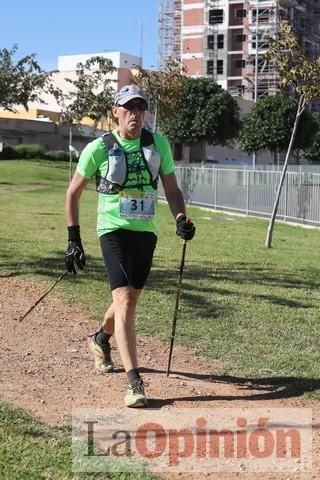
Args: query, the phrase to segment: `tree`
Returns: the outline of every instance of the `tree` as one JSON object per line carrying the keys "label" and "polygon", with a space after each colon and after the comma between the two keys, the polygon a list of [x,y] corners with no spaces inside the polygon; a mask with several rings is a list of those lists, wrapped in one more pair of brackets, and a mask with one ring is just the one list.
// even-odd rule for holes
{"label": "tree", "polygon": [[88,117],[93,120],[96,127],[98,123],[103,117],[107,117],[110,114],[113,103],[114,89],[111,84],[113,80],[110,79],[110,73],[113,73],[116,69],[113,65],[111,60],[100,56],[95,56],[87,60],[84,64],[78,63],[76,71],[76,79],[64,78],[72,86],[69,93],[62,95],[62,103],[64,107],[63,113],[65,117],[70,123],[77,122],[79,123],[84,117]]}
{"label": "tree", "polygon": [[301,157],[311,162],[320,163],[320,112],[316,112],[312,114],[316,126],[316,130],[314,133],[312,141],[310,145],[302,149],[300,153]]}
{"label": "tree", "polygon": [[66,93],[57,88],[55,91],[55,96],[58,103],[61,108],[61,112],[65,122],[69,124],[69,180],[71,180],[72,172],[72,128],[74,124],[78,124],[86,117],[90,118],[94,123],[95,128],[101,119],[110,115],[113,103],[114,89],[111,84],[110,74],[116,70],[111,60],[100,56],[94,56],[87,60],[84,64],[80,63],[77,66],[75,79],[65,78],[66,82],[70,85],[70,91]]}
{"label": "tree", "polygon": [[181,101],[182,83],[185,77],[186,69],[178,60],[170,60],[161,71],[154,71],[146,70],[139,66],[137,66],[138,73],[135,78],[135,82],[146,94],[149,100],[149,107],[151,112],[155,114],[154,125],[154,131],[156,131],[159,125],[161,130],[165,119],[170,118],[175,115],[175,112]]}
{"label": "tree", "polygon": [[298,104],[294,123],[281,175],[267,232],[265,244],[266,248],[271,248],[273,230],[281,193],[287,169],[289,158],[292,151],[297,133],[300,120],[306,107],[311,100],[320,96],[320,57],[314,60],[308,58],[305,52],[292,32],[291,27],[288,22],[282,21],[280,24],[279,31],[272,37],[268,37],[270,48],[266,56],[268,60],[274,61],[276,67],[280,76],[280,86],[287,88],[291,88],[298,97]]}
{"label": "tree", "polygon": [[182,89],[179,104],[175,110],[173,115],[162,120],[162,129],[169,139],[190,145],[195,144],[200,144],[200,152],[201,162],[205,162],[205,144],[219,145],[225,145],[237,135],[239,127],[239,107],[236,101],[228,92],[222,89],[214,80],[202,77],[203,78],[184,78],[182,82]]}
{"label": "tree", "polygon": [[43,103],[41,99],[41,93],[44,91],[50,91],[52,86],[50,81],[51,73],[45,72],[41,69],[36,59],[36,54],[30,54],[16,61],[13,59],[18,48],[16,44],[10,49],[0,49],[0,107],[8,111],[17,112],[17,106],[21,105],[28,111],[28,104],[35,101]]}
{"label": "tree", "polygon": [[[277,159],[277,153],[285,150],[289,144],[297,109],[298,102],[291,97],[280,94],[273,96],[268,96],[264,97],[252,107],[251,111],[243,118],[239,135],[239,145],[241,149],[249,153],[267,150],[271,151]],[[295,140],[293,148],[295,149],[307,146],[311,143],[315,128],[315,123],[312,116],[308,111],[302,112],[301,123],[301,127],[298,131]]]}

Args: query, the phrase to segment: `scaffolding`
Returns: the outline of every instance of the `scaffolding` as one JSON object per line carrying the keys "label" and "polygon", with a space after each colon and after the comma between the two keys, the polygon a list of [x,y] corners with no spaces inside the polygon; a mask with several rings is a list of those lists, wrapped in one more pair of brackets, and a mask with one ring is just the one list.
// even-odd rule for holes
{"label": "scaffolding", "polygon": [[246,5],[248,14],[246,20],[247,49],[245,61],[245,69],[243,74],[245,85],[246,97],[256,101],[264,95],[273,95],[279,91],[279,78],[272,62],[268,62],[264,59],[264,55],[269,46],[266,41],[266,34],[271,34],[278,31],[280,20],[286,20],[291,24],[293,32],[299,41],[300,45],[304,48],[309,56],[314,58],[319,55],[320,36],[319,35],[319,21],[315,21],[314,12],[315,4],[315,0],[267,0],[263,1],[255,0],[248,0]]}
{"label": "scaffolding", "polygon": [[245,66],[243,74],[244,80],[244,97],[256,101],[260,98],[266,95],[274,95],[279,89],[279,81],[277,73],[272,62],[266,60],[264,57],[269,47],[265,35],[269,35],[277,31],[279,23],[279,2],[274,0],[262,2],[258,0],[249,0],[246,5],[247,9],[247,16],[245,24],[245,32],[247,40],[247,45],[245,62]]}
{"label": "scaffolding", "polygon": [[[183,35],[187,39],[191,37],[186,33],[190,26],[184,30],[182,26],[184,14],[184,0],[158,0],[158,22],[159,32],[158,55],[158,69],[164,68],[173,58],[181,61],[183,57],[189,60],[202,58],[201,75],[212,78],[217,81],[225,83],[228,90],[232,95],[241,96],[246,99],[255,101],[266,95],[273,95],[279,91],[279,77],[273,63],[265,61],[265,54],[268,49],[266,36],[279,30],[279,22],[284,19],[289,21],[300,43],[310,56],[314,58],[320,55],[320,8],[317,4],[318,0],[244,0],[238,4],[235,0],[203,0],[195,4],[198,9],[201,2],[204,13],[203,19],[202,52],[197,51],[192,57],[192,51],[182,54]],[[242,14],[234,18],[237,8]],[[236,36],[241,38],[233,43]],[[220,46],[223,41],[225,46]]]}
{"label": "scaffolding", "polygon": [[181,61],[181,39],[182,17],[182,0],[158,0],[158,16],[159,32],[158,55],[158,67],[159,69],[169,63],[173,59]]}
{"label": "scaffolding", "polygon": [[205,0],[205,25],[203,39],[203,75],[211,78],[215,80],[217,79],[217,71],[218,49],[218,20],[217,13],[215,16],[215,12],[218,12],[218,5],[219,5],[217,0]]}

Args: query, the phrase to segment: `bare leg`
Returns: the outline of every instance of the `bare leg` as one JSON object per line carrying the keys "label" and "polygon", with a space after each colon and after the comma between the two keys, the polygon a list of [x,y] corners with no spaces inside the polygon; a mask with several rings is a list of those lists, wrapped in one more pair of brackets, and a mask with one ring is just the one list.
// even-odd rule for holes
{"label": "bare leg", "polygon": [[108,308],[104,316],[104,319],[101,327],[105,333],[109,335],[113,335],[114,333],[114,308],[113,301]]}
{"label": "bare leg", "polygon": [[[136,338],[134,318],[136,309],[136,306],[142,290],[135,289],[126,286],[112,290],[114,319],[114,332],[121,359],[126,372],[131,370],[137,368],[138,364],[137,357]],[[111,307],[110,306],[107,312],[107,314]]]}

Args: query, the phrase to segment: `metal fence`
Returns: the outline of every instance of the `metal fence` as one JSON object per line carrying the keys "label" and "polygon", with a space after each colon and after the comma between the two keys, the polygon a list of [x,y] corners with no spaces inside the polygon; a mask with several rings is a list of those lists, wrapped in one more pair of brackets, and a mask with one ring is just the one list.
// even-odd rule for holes
{"label": "metal fence", "polygon": [[[281,171],[264,170],[212,168],[185,166],[176,166],[176,174],[186,202],[188,203],[215,209],[226,210],[241,213],[269,217],[272,211],[277,187],[280,182]],[[289,171],[286,175],[280,199],[277,218],[281,220],[299,222],[312,225],[320,225],[320,173],[300,172]],[[159,193],[163,195],[163,190],[161,185]]]}

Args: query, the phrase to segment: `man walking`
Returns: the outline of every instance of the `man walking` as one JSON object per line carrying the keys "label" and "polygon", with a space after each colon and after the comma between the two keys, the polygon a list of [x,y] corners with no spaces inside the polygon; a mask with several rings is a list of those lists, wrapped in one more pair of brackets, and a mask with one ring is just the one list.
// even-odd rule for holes
{"label": "man walking", "polygon": [[167,139],[158,133],[152,133],[143,128],[145,112],[148,107],[145,95],[135,84],[123,86],[116,94],[112,111],[118,125],[113,131],[89,143],[82,152],[77,168],[66,194],[66,216],[68,228],[68,246],[65,256],[67,271],[76,273],[76,267],[82,269],[85,265],[85,256],[80,235],[79,207],[81,194],[91,178],[95,176],[98,195],[98,208],[97,231],[112,294],[112,302],[107,310],[100,330],[88,338],[89,346],[94,355],[96,368],[105,374],[113,370],[109,340],[114,335],[122,362],[128,378],[128,390],[124,400],[127,407],[145,407],[147,403],[143,381],[139,373],[136,347],[135,314],[137,304],[151,267],[153,255],[157,240],[157,183],[160,176],[170,209],[176,221],[176,233],[185,240],[193,239],[195,227],[187,216],[182,193],[177,184],[171,150]]}

